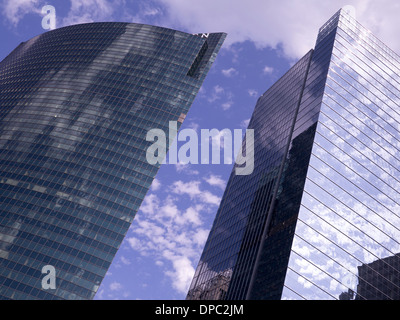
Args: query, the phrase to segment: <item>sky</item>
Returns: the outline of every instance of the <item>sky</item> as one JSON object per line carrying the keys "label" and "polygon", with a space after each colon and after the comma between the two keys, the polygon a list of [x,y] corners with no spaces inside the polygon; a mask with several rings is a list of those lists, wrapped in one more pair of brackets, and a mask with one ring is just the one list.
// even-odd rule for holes
{"label": "sky", "polygon": [[[198,132],[202,129],[240,129],[245,130],[258,97],[264,92],[298,60],[314,46],[319,28],[342,6],[351,5],[355,7],[357,19],[396,52],[400,52],[399,22],[400,2],[396,0],[279,0],[204,0],[200,1],[188,0],[49,0],[1,0],[0,5],[0,33],[1,37],[0,60],[7,56],[18,44],[46,31],[42,26],[42,7],[49,4],[56,9],[56,28],[78,23],[108,21],[146,23],[193,33],[226,32],[228,36],[220,52],[190,110],[181,129],[190,128]],[[199,165],[168,164],[162,165],[138,213],[94,299],[184,299],[190,284],[232,168],[230,164]]]}

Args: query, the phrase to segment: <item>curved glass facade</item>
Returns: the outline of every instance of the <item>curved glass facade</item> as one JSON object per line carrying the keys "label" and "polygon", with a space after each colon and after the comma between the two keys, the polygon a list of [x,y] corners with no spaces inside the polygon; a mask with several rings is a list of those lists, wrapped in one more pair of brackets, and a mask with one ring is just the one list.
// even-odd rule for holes
{"label": "curved glass facade", "polygon": [[[169,29],[140,24],[122,23],[92,23],[66,27],[47,32],[21,44],[0,63],[0,251],[0,299],[92,299],[160,166],[146,162],[146,150],[152,144],[145,139],[148,130],[155,128],[168,132],[169,121],[177,121],[179,129],[226,35],[218,33],[193,35]],[[56,289],[44,288],[42,268],[47,265],[54,266],[56,273]]]}
{"label": "curved glass facade", "polygon": [[[375,37],[344,10],[340,10],[320,30],[315,49],[303,58],[259,99],[249,126],[255,130],[255,170],[251,176],[236,176],[232,173],[194,278],[187,299],[338,299],[343,300],[400,299],[400,199],[398,175],[400,144],[400,76],[400,57]],[[294,95],[299,97],[290,104],[285,103]],[[259,121],[263,116],[269,120]]]}

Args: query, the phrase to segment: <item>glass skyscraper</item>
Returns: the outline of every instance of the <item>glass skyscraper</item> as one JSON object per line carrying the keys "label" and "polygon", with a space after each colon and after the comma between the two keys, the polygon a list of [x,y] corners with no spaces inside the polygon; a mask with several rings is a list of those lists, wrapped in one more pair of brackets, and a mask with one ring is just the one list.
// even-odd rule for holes
{"label": "glass skyscraper", "polygon": [[[177,121],[178,130],[183,121],[226,36],[222,33],[199,34],[193,35],[170,29],[140,24],[124,23],[91,23],[66,27],[47,32],[22,43],[0,63],[0,299],[92,299],[160,166],[146,162],[146,150],[153,142],[146,141],[146,133],[154,127],[168,132],[169,121]],[[46,265],[55,269],[55,289],[43,285],[44,278],[53,274],[41,271]]]}
{"label": "glass skyscraper", "polygon": [[319,31],[316,45],[279,80],[259,98],[248,127],[255,130],[254,173],[239,177],[232,172],[186,299],[340,299],[345,300],[398,299],[400,292],[400,181],[400,57],[355,20],[348,12],[341,9]]}

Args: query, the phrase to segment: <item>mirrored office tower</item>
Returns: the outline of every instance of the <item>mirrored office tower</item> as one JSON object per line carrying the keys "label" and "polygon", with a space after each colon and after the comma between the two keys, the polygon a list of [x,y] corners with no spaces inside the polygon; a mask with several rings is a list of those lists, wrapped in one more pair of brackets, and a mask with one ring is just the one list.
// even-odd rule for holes
{"label": "mirrored office tower", "polygon": [[[153,128],[163,129],[167,134],[169,121],[176,121],[179,129],[226,35],[219,33],[193,35],[169,29],[140,24],[116,23],[92,23],[66,27],[47,32],[21,44],[0,63],[0,299],[92,299],[160,166],[146,162],[146,149],[155,142],[146,142],[146,133]],[[56,289],[52,289],[54,273],[54,269]]]}
{"label": "mirrored office tower", "polygon": [[394,299],[399,297],[400,289],[399,257],[400,243],[400,57],[380,41],[344,10],[340,10],[320,29],[315,48],[309,52],[266,92],[259,98],[249,125],[255,136],[255,171],[247,176],[231,175],[189,291],[187,299]]}

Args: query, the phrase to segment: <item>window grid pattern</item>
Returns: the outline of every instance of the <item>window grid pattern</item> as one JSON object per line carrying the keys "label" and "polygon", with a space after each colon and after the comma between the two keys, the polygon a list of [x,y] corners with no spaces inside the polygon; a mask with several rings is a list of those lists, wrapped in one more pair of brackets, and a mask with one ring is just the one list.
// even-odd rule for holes
{"label": "window grid pattern", "polygon": [[310,52],[294,66],[273,86],[259,98],[248,128],[254,129],[255,139],[255,146],[254,172],[247,176],[236,176],[233,170],[229,180],[215,220],[197,269],[188,294],[188,299],[244,299],[251,279],[251,271],[254,265],[256,256],[271,200],[279,177],[279,169],[285,157],[285,153],[301,95],[301,90],[305,81],[306,73],[312,53]]}
{"label": "window grid pattern", "polygon": [[[169,121],[177,121],[182,115],[186,115],[226,35],[222,33],[210,33],[207,38],[170,29],[139,24],[117,23],[90,23],[61,28],[42,34],[20,45],[0,63],[1,103],[0,123],[0,299],[89,299],[93,298],[159,167],[146,162],[146,150],[151,143],[145,140],[148,129],[157,128],[168,132]],[[56,268],[56,289],[41,290],[42,268],[47,264]]]}
{"label": "window grid pattern", "polygon": [[400,105],[399,57],[352,18],[344,13],[340,17],[324,94],[300,209],[282,298],[291,299],[387,300],[400,300],[400,201],[398,171],[400,160],[398,156],[400,149],[400,119],[398,109]]}
{"label": "window grid pattern", "polygon": [[[284,108],[285,97],[290,96],[293,85],[279,87],[279,82],[268,91],[272,95],[268,103],[262,105],[263,97],[258,101],[249,128],[255,129],[255,160],[264,159],[267,166],[255,161],[255,174],[251,178],[231,176],[190,289],[187,299],[338,299],[343,300],[400,299],[400,182],[399,178],[400,124],[400,57],[341,9],[321,28],[308,72],[306,83],[296,115],[293,132],[288,133],[287,117],[279,118],[279,114]],[[285,148],[260,148],[261,145],[283,146],[285,132],[290,141],[287,153],[280,152]],[[272,140],[265,140],[257,130],[270,130],[278,133]],[[255,202],[260,203],[258,212],[251,216],[251,208]],[[266,127],[254,126],[254,119],[262,119]],[[282,175],[277,174],[279,163],[283,164]],[[262,179],[263,190],[255,188]],[[259,245],[262,228],[265,236]],[[273,119],[279,119],[279,125],[273,125]],[[251,227],[246,230],[246,225],[249,221]],[[249,284],[249,274],[254,275]],[[271,195],[275,185],[277,192]],[[266,173],[258,171],[260,166]]]}

